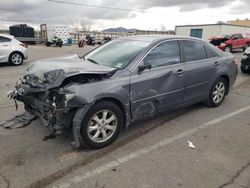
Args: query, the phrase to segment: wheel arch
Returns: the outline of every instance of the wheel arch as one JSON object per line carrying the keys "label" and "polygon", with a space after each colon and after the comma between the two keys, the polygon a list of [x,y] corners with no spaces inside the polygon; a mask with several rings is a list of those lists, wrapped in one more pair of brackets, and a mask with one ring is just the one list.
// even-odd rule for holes
{"label": "wheel arch", "polygon": [[104,98],[97,99],[95,102],[95,103],[104,101],[108,101],[113,103],[115,104],[121,109],[123,118],[123,123],[122,127],[125,128],[127,127],[125,127],[127,123],[127,121],[126,110],[124,105],[119,99],[112,97],[102,97]]}
{"label": "wheel arch", "polygon": [[9,56],[8,61],[10,62],[11,59],[10,59],[13,53],[19,53],[22,57],[24,60],[24,54],[22,52],[18,51],[14,51],[10,53]]}
{"label": "wheel arch", "polygon": [[226,88],[226,94],[228,94],[229,90],[230,79],[228,75],[224,74],[220,76],[222,78],[226,80],[226,85],[227,83]]}

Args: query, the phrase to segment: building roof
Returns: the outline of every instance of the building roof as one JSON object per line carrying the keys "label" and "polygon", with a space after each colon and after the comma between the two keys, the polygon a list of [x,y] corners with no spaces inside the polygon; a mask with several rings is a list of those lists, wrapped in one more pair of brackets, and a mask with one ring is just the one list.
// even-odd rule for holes
{"label": "building roof", "polygon": [[138,35],[134,36],[129,36],[116,39],[117,40],[133,40],[138,41],[153,42],[169,39],[185,39],[189,38],[189,39],[191,38],[195,40],[200,40],[200,39],[192,37],[183,36],[175,35]]}
{"label": "building roof", "polygon": [[231,26],[241,27],[245,27],[249,28],[249,26],[240,25],[227,23],[218,23],[214,24],[205,24],[191,25],[178,25],[174,27],[195,27],[210,26],[218,26],[222,25]]}

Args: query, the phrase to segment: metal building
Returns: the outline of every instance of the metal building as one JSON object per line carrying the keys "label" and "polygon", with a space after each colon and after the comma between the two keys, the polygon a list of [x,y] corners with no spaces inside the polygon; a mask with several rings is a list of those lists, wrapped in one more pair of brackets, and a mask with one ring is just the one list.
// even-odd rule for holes
{"label": "metal building", "polygon": [[176,35],[190,36],[205,39],[203,40],[208,40],[210,37],[219,35],[237,33],[241,33],[243,34],[250,33],[250,27],[244,26],[235,25],[231,24],[223,23],[218,23],[217,24],[213,24],[193,25],[187,25],[177,26],[175,27],[175,31]]}

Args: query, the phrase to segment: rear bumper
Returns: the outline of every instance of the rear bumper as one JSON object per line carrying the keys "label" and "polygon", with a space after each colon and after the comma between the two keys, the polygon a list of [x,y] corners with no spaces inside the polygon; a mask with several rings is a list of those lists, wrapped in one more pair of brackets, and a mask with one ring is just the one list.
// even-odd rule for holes
{"label": "rear bumper", "polygon": [[28,53],[26,48],[22,53],[24,57],[24,59],[28,59]]}

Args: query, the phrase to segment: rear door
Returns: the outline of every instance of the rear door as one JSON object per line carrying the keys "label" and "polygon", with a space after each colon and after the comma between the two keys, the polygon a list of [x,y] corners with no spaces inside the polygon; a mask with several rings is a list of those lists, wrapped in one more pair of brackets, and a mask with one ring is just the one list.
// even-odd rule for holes
{"label": "rear door", "polygon": [[138,68],[134,70],[131,75],[130,80],[130,86],[131,114],[134,119],[152,114],[158,111],[161,111],[170,108],[183,102],[184,98],[185,84],[185,65],[181,62],[179,43],[177,40],[163,42],[154,47],[143,59],[139,65],[151,65],[152,69],[148,69],[141,72],[137,72]]}
{"label": "rear door", "polygon": [[11,43],[11,39],[10,39],[6,37],[0,36],[0,62],[6,62],[8,61],[8,57],[10,52],[11,46],[10,47]]}
{"label": "rear door", "polygon": [[201,41],[191,40],[183,40],[181,41],[186,69],[186,88],[184,101],[187,102],[191,102],[191,101],[204,99],[208,94],[210,89],[211,82],[216,73],[217,66],[219,66],[219,62],[217,60],[217,56],[208,46],[204,45]]}

